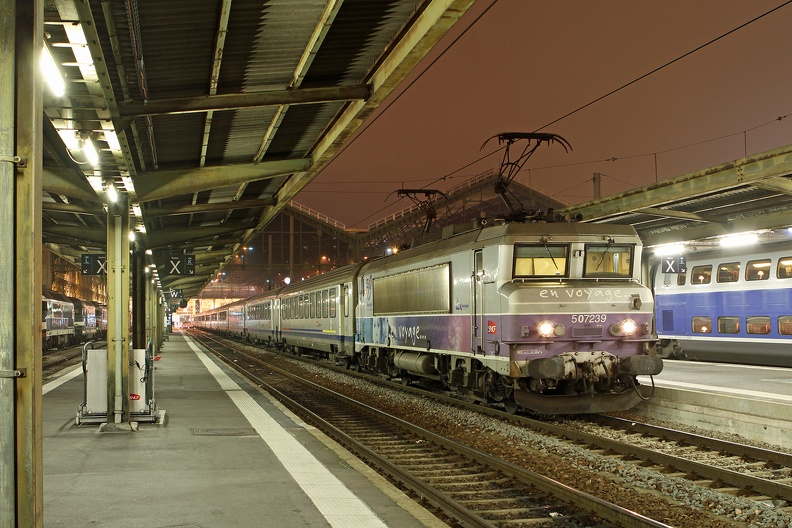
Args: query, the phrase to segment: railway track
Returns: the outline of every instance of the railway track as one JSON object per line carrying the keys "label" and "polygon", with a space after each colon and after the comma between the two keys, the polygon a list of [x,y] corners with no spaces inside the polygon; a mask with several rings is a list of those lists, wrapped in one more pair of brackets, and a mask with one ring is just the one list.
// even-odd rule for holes
{"label": "railway track", "polygon": [[[609,479],[623,487],[645,490],[666,498],[671,504],[678,502],[699,511],[729,518],[724,526],[792,526],[791,510],[792,498],[792,458],[789,454],[630,421],[604,417],[575,420],[540,420],[468,403],[460,398],[364,376],[367,383],[378,383],[396,391],[402,391],[424,398],[431,398],[480,415],[488,415],[497,420],[486,426],[481,434],[482,442],[494,429],[503,440],[483,449],[509,460],[508,448],[498,452],[505,443],[517,443],[499,431],[514,426],[517,436],[531,435],[520,442],[543,453],[545,461],[550,454],[567,459],[582,458],[587,469],[603,474],[612,474]],[[677,521],[674,516],[650,515],[676,526],[718,526],[717,521],[705,523],[699,520],[687,523]],[[286,361],[304,361],[304,358],[277,356]],[[327,361],[321,361],[322,369],[329,367]],[[632,509],[642,511],[640,507],[627,504]],[[344,370],[344,376],[358,375]]]}
{"label": "railway track", "polygon": [[204,342],[205,346],[229,364],[241,370],[308,422],[313,424],[368,462],[382,471],[462,526],[479,527],[509,527],[553,525],[574,527],[591,526],[633,526],[664,527],[668,525],[643,516],[610,502],[474,449],[362,403],[262,361],[257,357],[216,342],[211,344]]}
{"label": "railway track", "polygon": [[[82,356],[83,347],[86,345],[84,344],[69,346],[59,349],[53,349],[42,352],[42,371],[45,377],[54,373],[65,366],[79,361]],[[106,347],[106,341],[99,341],[94,344],[94,348],[99,348]]]}

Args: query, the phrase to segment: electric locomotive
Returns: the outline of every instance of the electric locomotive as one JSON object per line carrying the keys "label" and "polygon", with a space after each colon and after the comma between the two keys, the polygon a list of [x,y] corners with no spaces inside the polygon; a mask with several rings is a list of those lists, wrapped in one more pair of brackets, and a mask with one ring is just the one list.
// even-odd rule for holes
{"label": "electric locomotive", "polygon": [[405,380],[417,378],[433,378],[479,402],[502,402],[510,412],[520,407],[547,414],[591,413],[630,409],[643,397],[637,386],[636,375],[657,375],[662,369],[662,360],[654,354],[655,341],[652,331],[653,301],[650,289],[640,283],[641,242],[631,226],[560,223],[507,223],[475,228],[457,234],[447,228],[445,238],[370,263],[362,268],[358,277],[357,338],[354,363]]}

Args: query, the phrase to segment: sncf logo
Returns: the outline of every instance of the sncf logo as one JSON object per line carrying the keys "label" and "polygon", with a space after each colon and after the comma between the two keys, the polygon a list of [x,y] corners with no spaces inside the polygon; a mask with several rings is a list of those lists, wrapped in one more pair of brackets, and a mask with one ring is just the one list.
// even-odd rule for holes
{"label": "sncf logo", "polygon": [[487,330],[488,334],[496,334],[497,332],[497,325],[496,323],[492,321],[488,321],[487,326]]}

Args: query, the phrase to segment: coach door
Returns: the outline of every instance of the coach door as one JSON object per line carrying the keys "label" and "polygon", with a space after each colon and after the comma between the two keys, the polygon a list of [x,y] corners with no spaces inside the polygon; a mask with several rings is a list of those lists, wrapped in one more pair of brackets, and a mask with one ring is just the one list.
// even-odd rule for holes
{"label": "coach door", "polygon": [[484,347],[483,339],[484,339],[485,328],[483,300],[483,254],[481,250],[476,250],[474,253],[474,260],[473,273],[471,283],[472,292],[471,297],[472,305],[471,310],[472,322],[471,327],[472,337],[471,341],[472,345],[472,352],[475,354],[483,353]]}

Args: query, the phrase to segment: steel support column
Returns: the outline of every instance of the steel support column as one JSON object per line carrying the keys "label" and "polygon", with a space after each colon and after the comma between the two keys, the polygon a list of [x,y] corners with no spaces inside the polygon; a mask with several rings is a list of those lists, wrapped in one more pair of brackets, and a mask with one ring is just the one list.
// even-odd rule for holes
{"label": "steel support column", "polygon": [[145,252],[136,244],[132,256],[132,265],[131,282],[132,286],[133,310],[132,320],[133,328],[133,338],[132,349],[138,349],[146,348],[146,338],[147,288],[146,284],[148,281],[145,271]]}
{"label": "steel support column", "polygon": [[0,312],[0,518],[4,527],[43,527],[43,484],[41,354],[41,306],[42,232],[41,228],[42,158],[42,81],[39,64],[43,41],[43,3],[39,0],[0,0],[0,144],[0,243],[4,249],[0,254],[0,303],[7,308]]}
{"label": "steel support column", "polygon": [[107,251],[108,333],[107,340],[108,368],[107,384],[108,390],[108,424],[129,423],[129,388],[128,384],[130,349],[129,334],[130,330],[129,307],[130,282],[129,229],[129,208],[125,197],[120,197],[118,202],[109,204],[107,219]]}

